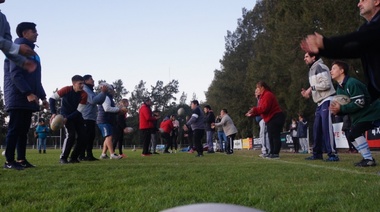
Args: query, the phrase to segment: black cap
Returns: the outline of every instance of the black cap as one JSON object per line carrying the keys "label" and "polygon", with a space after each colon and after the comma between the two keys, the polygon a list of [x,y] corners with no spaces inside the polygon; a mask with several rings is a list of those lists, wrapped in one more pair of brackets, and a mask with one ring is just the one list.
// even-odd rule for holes
{"label": "black cap", "polygon": [[31,22],[23,22],[19,24],[18,25],[16,29],[16,32],[19,38],[23,37],[23,32],[26,30],[33,29],[31,30],[36,30],[36,24]]}

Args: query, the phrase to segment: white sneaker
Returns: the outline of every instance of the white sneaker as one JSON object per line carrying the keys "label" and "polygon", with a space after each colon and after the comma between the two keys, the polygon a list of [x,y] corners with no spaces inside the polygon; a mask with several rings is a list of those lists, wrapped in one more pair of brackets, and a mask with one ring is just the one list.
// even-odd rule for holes
{"label": "white sneaker", "polygon": [[112,154],[110,157],[110,159],[120,159],[123,157],[121,156],[116,154]]}
{"label": "white sneaker", "polygon": [[106,155],[101,154],[103,155],[100,156],[100,159],[108,159],[110,158]]}

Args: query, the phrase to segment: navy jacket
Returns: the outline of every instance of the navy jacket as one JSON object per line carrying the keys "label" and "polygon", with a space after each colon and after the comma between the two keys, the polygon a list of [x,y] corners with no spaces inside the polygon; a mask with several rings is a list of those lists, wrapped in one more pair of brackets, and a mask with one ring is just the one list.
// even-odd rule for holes
{"label": "navy jacket", "polygon": [[[5,107],[6,111],[17,109],[22,109],[34,111],[39,111],[40,108],[39,105],[34,102],[29,102],[27,99],[27,95],[31,94],[35,94],[38,98],[42,100],[46,99],[46,94],[42,85],[41,80],[41,68],[40,59],[38,55],[29,58],[37,64],[37,68],[34,72],[30,73],[18,66],[13,62],[7,59],[4,62],[4,91]],[[21,44],[25,44],[34,49],[35,45],[27,39],[23,38],[17,38],[14,43]]]}

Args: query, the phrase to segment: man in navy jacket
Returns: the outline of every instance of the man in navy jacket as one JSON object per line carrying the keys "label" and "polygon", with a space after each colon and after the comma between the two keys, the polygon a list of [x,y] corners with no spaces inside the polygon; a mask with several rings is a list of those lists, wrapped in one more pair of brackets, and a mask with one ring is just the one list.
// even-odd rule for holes
{"label": "man in navy jacket", "polygon": [[[26,153],[27,133],[28,133],[31,121],[32,113],[40,110],[39,100],[42,100],[44,107],[48,109],[48,103],[46,100],[46,95],[41,82],[41,66],[39,57],[37,54],[28,58],[38,65],[37,66],[34,72],[30,72],[18,66],[12,61],[6,59],[4,63],[4,85],[5,107],[10,116],[6,140],[7,146],[5,156],[6,156],[5,169],[13,169],[22,170],[20,169],[35,167],[31,164],[26,160]],[[16,31],[19,37],[15,41],[16,44],[26,44],[32,49],[34,49],[38,34],[36,28],[36,24],[28,22],[22,22],[17,27]],[[17,144],[17,161],[14,160],[16,146]]]}

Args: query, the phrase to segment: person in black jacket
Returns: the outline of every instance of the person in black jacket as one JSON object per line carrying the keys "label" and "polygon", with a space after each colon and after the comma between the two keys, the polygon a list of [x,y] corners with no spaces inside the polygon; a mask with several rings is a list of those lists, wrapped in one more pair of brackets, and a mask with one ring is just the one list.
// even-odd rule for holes
{"label": "person in black jacket", "polygon": [[360,58],[362,63],[364,72],[368,82],[367,84],[368,90],[371,96],[372,100],[378,99],[380,96],[380,42],[378,42],[380,35],[380,0],[360,0],[358,6],[361,16],[367,20],[357,31],[345,35],[327,38],[317,33],[307,36],[301,43],[301,48],[306,52],[318,54],[325,57],[334,59],[351,58]]}
{"label": "person in black jacket", "polygon": [[[49,104],[46,100],[46,94],[41,82],[41,66],[39,57],[37,54],[30,58],[37,66],[34,72],[29,72],[10,60],[5,60],[4,65],[4,83],[5,109],[9,114],[9,120],[8,131],[6,137],[6,141],[7,145],[5,153],[6,159],[4,166],[5,169],[11,169],[22,170],[20,169],[35,167],[26,160],[26,152],[27,136],[31,122],[32,113],[40,110],[39,100],[42,100],[43,105],[47,110]],[[16,31],[19,37],[15,41],[15,43],[28,45],[32,49],[34,49],[38,34],[36,28],[36,24],[28,22],[22,22],[17,26]],[[17,146],[17,163],[15,160],[15,154],[16,144]]]}
{"label": "person in black jacket", "polygon": [[[125,112],[118,113],[117,117],[116,118],[116,124],[114,125],[113,136],[113,147],[115,151],[117,146],[119,150],[119,155],[124,158],[127,156],[123,154],[122,147],[124,136],[124,129],[127,127],[126,120],[127,111]],[[119,103],[119,107],[123,107],[127,108],[129,106],[129,102],[128,99],[121,99]]]}
{"label": "person in black jacket", "polygon": [[212,128],[211,127],[215,122],[215,116],[210,106],[211,105],[205,105],[204,108],[204,115],[205,113],[204,121],[206,134],[206,138],[208,147],[208,149],[207,153],[215,153],[213,146],[213,135],[215,130]]}

